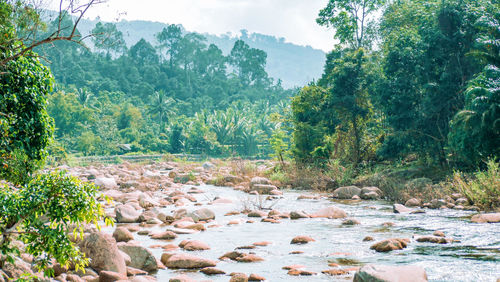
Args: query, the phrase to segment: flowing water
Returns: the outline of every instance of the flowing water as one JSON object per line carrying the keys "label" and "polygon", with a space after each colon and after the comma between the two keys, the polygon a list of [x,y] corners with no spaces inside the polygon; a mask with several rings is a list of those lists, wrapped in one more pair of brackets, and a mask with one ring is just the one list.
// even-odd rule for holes
{"label": "flowing water", "polygon": [[[146,247],[161,244],[176,244],[185,239],[200,240],[210,245],[211,249],[206,251],[186,252],[193,255],[215,260],[227,252],[233,251],[237,247],[249,245],[255,242],[268,241],[273,244],[263,247],[258,247],[252,250],[239,250],[243,252],[253,252],[266,260],[255,263],[243,263],[231,261],[219,261],[216,267],[228,273],[237,272],[249,274],[253,273],[266,277],[268,281],[352,281],[353,272],[349,275],[333,277],[320,272],[329,269],[328,263],[337,263],[343,268],[351,268],[370,263],[394,265],[407,264],[418,265],[426,269],[430,281],[496,281],[500,276],[500,224],[477,224],[469,222],[471,212],[452,210],[428,210],[423,214],[394,214],[389,203],[382,201],[334,201],[324,197],[318,200],[296,200],[304,192],[286,191],[281,199],[261,203],[266,207],[271,207],[281,212],[300,211],[312,213],[324,207],[334,205],[346,211],[349,217],[354,217],[362,223],[355,226],[341,226],[342,219],[300,219],[296,220],[284,219],[278,224],[261,222],[259,218],[249,218],[245,215],[223,216],[230,211],[240,210],[258,202],[260,198],[228,188],[205,185],[199,187],[205,194],[193,194],[203,206],[185,206],[188,212],[205,206],[215,212],[216,216],[215,220],[209,224],[218,224],[222,227],[211,228],[195,234],[181,235],[175,240],[170,242],[153,240],[146,236],[135,235],[136,240]],[[436,229],[461,242],[446,244],[419,243],[413,240],[406,249],[387,253],[377,253],[369,248],[375,242],[362,242],[364,236],[372,236],[377,241],[389,238],[411,238],[416,235],[431,235]],[[158,271],[155,275],[159,281],[166,281],[182,272],[197,280],[228,281],[229,277],[225,275],[208,276],[196,271],[190,272],[166,269]],[[281,267],[294,264],[304,265],[306,270],[317,272],[316,276],[291,277]],[[311,236],[317,241],[302,245],[290,245],[291,238],[299,235]],[[232,200],[232,204],[205,205],[215,197],[219,197]],[[242,218],[243,224],[227,226],[228,221]],[[162,249],[151,249],[157,258],[161,257]],[[394,222],[394,227],[382,227],[384,222]],[[152,231],[163,231],[166,227],[152,227]],[[167,215],[177,208],[164,208]],[[303,251],[303,254],[289,254],[294,251]],[[255,223],[245,223],[249,219],[253,219]],[[185,192],[191,187],[185,186]],[[182,249],[173,252],[184,252]]]}

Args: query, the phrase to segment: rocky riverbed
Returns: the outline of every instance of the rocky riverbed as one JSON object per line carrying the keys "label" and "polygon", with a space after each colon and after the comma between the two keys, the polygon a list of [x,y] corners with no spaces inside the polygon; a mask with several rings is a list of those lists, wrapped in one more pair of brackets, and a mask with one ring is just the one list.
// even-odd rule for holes
{"label": "rocky riverbed", "polygon": [[[373,281],[377,278],[383,281],[496,281],[500,276],[500,213],[480,214],[460,202],[461,196],[456,194],[453,199],[443,199],[436,208],[422,203],[410,203],[395,205],[381,200],[381,191],[374,187],[346,187],[325,194],[279,189],[266,178],[231,174],[231,168],[208,163],[184,165],[171,162],[143,166],[126,164],[107,166],[63,168],[82,179],[95,182],[101,189],[103,194],[113,198],[114,202],[106,206],[108,215],[117,221],[114,227],[103,227],[101,231],[89,228],[84,239],[77,243],[92,261],[85,274],[56,266],[57,281],[271,281]],[[18,267],[30,268],[26,262],[18,261]],[[5,274],[13,276],[11,271],[4,269]],[[218,183],[221,187],[205,183]]]}

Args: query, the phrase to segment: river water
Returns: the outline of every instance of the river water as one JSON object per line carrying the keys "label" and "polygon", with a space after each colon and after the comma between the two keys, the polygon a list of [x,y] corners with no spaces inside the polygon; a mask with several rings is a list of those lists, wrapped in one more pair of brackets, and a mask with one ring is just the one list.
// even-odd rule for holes
{"label": "river water", "polygon": [[[243,252],[250,251],[263,258],[264,262],[244,263],[229,261],[218,261],[217,268],[229,273],[233,272],[254,273],[265,277],[269,281],[348,281],[353,279],[353,272],[349,275],[334,277],[320,273],[329,268],[328,263],[337,263],[342,268],[350,268],[370,263],[394,265],[409,264],[425,267],[430,281],[496,281],[500,276],[500,224],[472,224],[469,219],[473,212],[450,210],[428,210],[423,214],[394,214],[389,203],[382,201],[333,201],[325,196],[318,200],[297,200],[298,196],[308,192],[286,191],[280,200],[265,201],[259,205],[273,208],[281,212],[300,211],[312,213],[324,207],[334,205],[346,211],[349,217],[357,218],[362,224],[354,226],[341,226],[342,219],[326,219],[322,218],[291,220],[285,218],[278,224],[261,222],[259,218],[251,218],[255,223],[245,223],[249,218],[245,215],[223,216],[230,211],[240,211],[264,199],[228,188],[203,185],[198,187],[206,193],[193,195],[202,206],[184,206],[189,211],[205,207],[212,210],[216,215],[215,221],[206,225],[217,224],[222,226],[194,234],[180,235],[176,240],[169,242],[153,240],[146,236],[134,235],[136,241],[147,247],[160,244],[177,244],[184,239],[199,240],[209,244],[211,249],[206,251],[186,252],[193,255],[215,260],[227,252],[233,251],[236,247],[250,245],[255,242],[268,241],[273,244],[251,250],[239,250]],[[404,250],[387,253],[377,253],[369,248],[375,242],[362,242],[364,236],[372,236],[377,241],[389,238],[409,238],[420,235],[431,235],[436,230],[440,230],[459,242],[448,244],[419,243],[414,240]],[[159,281],[166,281],[170,278],[183,273],[197,280],[228,281],[228,275],[208,276],[196,271],[190,272],[166,269],[158,271],[155,275]],[[281,267],[294,264],[304,265],[306,270],[317,272],[316,276],[291,277]],[[290,245],[291,238],[300,235],[308,235],[317,241],[302,245]],[[232,200],[232,204],[207,205],[215,196]],[[227,226],[228,221],[242,218],[243,224]],[[161,257],[163,249],[150,249],[157,258]],[[151,227],[152,232],[163,231],[166,227]],[[394,227],[382,227],[384,222],[394,222]],[[168,215],[177,208],[171,207],[163,209]],[[303,251],[303,254],[289,254],[294,251]],[[182,249],[173,252],[184,252]],[[191,187],[185,186],[186,191]]]}

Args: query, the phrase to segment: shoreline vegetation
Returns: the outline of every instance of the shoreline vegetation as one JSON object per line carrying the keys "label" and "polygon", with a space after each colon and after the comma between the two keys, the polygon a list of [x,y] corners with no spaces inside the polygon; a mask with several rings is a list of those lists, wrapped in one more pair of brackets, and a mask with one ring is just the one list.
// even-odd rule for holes
{"label": "shoreline vegetation", "polygon": [[[446,208],[453,208],[480,211],[500,211],[500,171],[498,162],[491,160],[486,164],[487,169],[482,171],[465,173],[460,171],[444,170],[439,167],[431,167],[420,164],[416,161],[401,162],[398,166],[391,164],[379,164],[375,167],[366,169],[356,173],[337,164],[332,164],[326,168],[321,170],[316,167],[300,167],[289,162],[281,162],[277,160],[247,160],[239,158],[226,159],[210,158],[199,155],[132,155],[132,160],[127,160],[127,155],[117,156],[110,158],[106,157],[104,163],[92,158],[89,163],[85,157],[81,163],[80,158],[70,158],[61,164],[51,163],[49,167],[64,165],[71,167],[129,163],[133,165],[150,164],[162,161],[172,161],[181,165],[194,166],[200,167],[206,161],[214,164],[217,168],[224,167],[231,167],[229,174],[238,177],[265,177],[271,180],[274,185],[281,189],[288,189],[332,193],[336,188],[351,186],[362,187],[378,187],[382,192],[381,198],[394,203],[419,203],[419,207]],[[207,183],[220,186],[230,186],[231,182],[225,181],[224,175],[217,175]],[[258,165],[265,163],[270,166],[264,170],[257,170]]]}

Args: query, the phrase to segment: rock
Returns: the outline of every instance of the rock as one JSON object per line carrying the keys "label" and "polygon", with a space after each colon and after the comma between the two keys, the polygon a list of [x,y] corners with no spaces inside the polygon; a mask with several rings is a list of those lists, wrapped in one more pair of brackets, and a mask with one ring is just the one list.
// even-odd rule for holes
{"label": "rock", "polygon": [[145,275],[149,274],[148,273],[148,272],[138,269],[131,267],[127,267],[127,276]]}
{"label": "rock", "polygon": [[[3,271],[10,279],[5,279],[8,281],[21,279],[22,278],[24,274],[33,274],[33,272],[31,269],[30,264],[29,264],[18,258],[16,258],[14,264],[9,263],[5,263],[0,271]],[[0,279],[3,279],[1,275]]]}
{"label": "rock", "polygon": [[243,254],[242,256],[236,257],[236,259],[235,260],[239,262],[251,263],[252,262],[259,262],[264,260],[264,259],[254,254]]}
{"label": "rock", "polygon": [[378,252],[387,252],[395,250],[400,250],[406,248],[408,243],[410,242],[409,239],[404,239],[395,238],[391,239],[387,239],[376,243],[369,248],[372,249]]}
{"label": "rock", "polygon": [[199,271],[207,275],[217,275],[226,274],[225,272],[216,268],[212,267],[207,267],[202,269]]}
{"label": "rock", "polygon": [[115,208],[116,220],[119,223],[133,223],[138,222],[141,213],[135,209],[132,205],[126,204],[125,205],[121,205]]}
{"label": "rock", "polygon": [[363,240],[364,242],[373,241],[374,241],[374,238],[370,236],[366,236]]}
{"label": "rock", "polygon": [[316,195],[311,195],[307,194],[305,195],[301,195],[296,199],[299,200],[316,200],[320,199],[320,196]]}
{"label": "rock", "polygon": [[131,259],[129,255],[120,250],[119,251],[125,262],[126,266],[129,266],[131,263]]}
{"label": "rock", "polygon": [[119,244],[118,248],[125,253],[130,256],[131,260],[130,268],[131,267],[139,269],[149,272],[158,270],[158,263],[155,257],[150,250],[144,247],[136,245],[126,244]]}
{"label": "rock", "polygon": [[129,282],[155,282],[158,280],[155,277],[146,275],[142,275],[138,276],[135,276],[129,277]]}
{"label": "rock", "polygon": [[216,168],[217,167],[213,164],[209,162],[205,162],[204,164],[203,162],[202,168],[205,170],[212,170]]}
{"label": "rock", "polygon": [[102,189],[109,190],[116,188],[118,186],[114,178],[110,177],[111,178],[103,177],[98,177],[94,180],[94,184],[98,187]]}
{"label": "rock", "polygon": [[195,223],[197,224],[192,224],[188,225],[184,228],[189,229],[190,229],[198,231],[205,231],[206,229],[206,228],[203,224],[199,223]]}
{"label": "rock", "polygon": [[237,184],[243,182],[243,179],[240,177],[232,175],[224,175],[224,181],[227,183]]}
{"label": "rock", "polygon": [[355,186],[348,186],[344,187],[341,187],[336,189],[333,193],[333,197],[339,199],[351,199],[354,195],[360,196],[361,190],[361,189]]}
{"label": "rock", "polygon": [[248,276],[246,274],[242,273],[231,273],[231,280],[230,278],[229,282],[247,282],[248,280]]}
{"label": "rock", "polygon": [[251,245],[258,246],[267,246],[271,244],[271,242],[263,241],[261,242],[256,242]]}
{"label": "rock", "polygon": [[433,235],[436,236],[441,237],[445,237],[445,235],[443,231],[437,230],[435,231],[434,231]]}
{"label": "rock", "polygon": [[147,194],[146,193],[142,193],[139,197],[139,204],[142,208],[146,209],[147,208],[158,206],[160,205],[157,201],[152,198]]}
{"label": "rock", "polygon": [[405,266],[396,266],[376,265],[370,264],[372,265],[366,265],[364,266],[356,272],[353,282],[372,282],[376,281],[385,282],[423,282],[428,281],[426,272],[422,267],[409,265]]}
{"label": "rock", "polygon": [[405,202],[405,206],[410,207],[418,207],[422,206],[422,201],[420,199],[414,198],[412,198],[410,199]]}
{"label": "rock", "polygon": [[111,235],[100,232],[92,233],[85,237],[83,241],[79,245],[81,250],[90,260],[89,266],[98,272],[103,271],[109,271],[116,272],[122,275],[126,275],[126,266],[124,258],[121,256],[115,240]]}
{"label": "rock", "polygon": [[270,195],[273,191],[277,190],[279,191],[277,187],[273,185],[265,184],[253,184],[249,190],[250,191],[256,191],[258,194],[263,195]]}
{"label": "rock", "polygon": [[354,225],[358,225],[360,224],[359,220],[358,220],[354,218],[349,218],[342,221],[342,225],[350,226]]}
{"label": "rock", "polygon": [[113,236],[117,242],[127,242],[134,239],[134,237],[132,233],[127,229],[124,227],[117,227],[113,234]]}
{"label": "rock", "polygon": [[251,188],[255,185],[270,185],[271,183],[272,182],[268,179],[263,177],[253,177],[250,182],[250,188]]}
{"label": "rock", "polygon": [[309,218],[310,216],[305,213],[306,212],[300,211],[294,211],[290,212],[290,219],[294,220],[295,219]]}
{"label": "rock", "polygon": [[169,226],[168,231],[171,231],[177,234],[194,234],[199,232],[198,230],[183,228],[178,228],[170,227]]}
{"label": "rock", "polygon": [[412,211],[412,210],[408,208],[401,204],[394,204],[393,207],[393,212],[396,213],[408,213]]}
{"label": "rock", "polygon": [[435,199],[431,200],[429,208],[434,209],[438,209],[442,207],[442,206],[446,206],[446,204],[447,204],[445,200],[441,199]]}
{"label": "rock", "polygon": [[431,243],[444,244],[451,243],[453,240],[449,238],[440,237],[436,236],[421,236],[416,239],[417,242],[427,242]]}
{"label": "rock", "polygon": [[248,277],[248,281],[265,281],[266,279],[262,276],[256,274],[252,274]]}
{"label": "rock", "polygon": [[210,220],[215,219],[215,215],[214,212],[209,209],[205,208],[202,208],[190,213],[185,214],[187,215],[185,216],[190,217],[194,220],[194,222],[202,221],[206,221]]}
{"label": "rock", "polygon": [[304,270],[296,269],[292,269],[288,271],[288,275],[295,276],[309,276],[316,275],[316,273],[314,272]]}
{"label": "rock", "polygon": [[209,245],[203,242],[196,240],[191,240],[193,241],[189,241],[182,246],[178,245],[185,250],[189,251],[193,251],[208,250],[210,249]]}
{"label": "rock", "polygon": [[185,254],[170,254],[164,253],[161,258],[161,261],[165,266],[169,268],[192,269],[210,267],[216,267],[217,262],[208,259],[202,258],[196,256]]}
{"label": "rock", "polygon": [[321,209],[315,213],[311,215],[311,217],[322,218],[328,218],[332,219],[345,218],[347,217],[347,214],[341,209],[334,206],[329,206],[331,207],[328,207]]}
{"label": "rock", "polygon": [[169,282],[195,282],[197,281],[184,274],[173,277],[174,278],[169,279]]}
{"label": "rock", "polygon": [[306,244],[310,242],[314,242],[315,240],[312,238],[308,236],[296,236],[291,240],[291,244]]}
{"label": "rock", "polygon": [[267,217],[268,213],[265,212],[260,210],[255,210],[248,213],[248,217]]}
{"label": "rock", "polygon": [[160,240],[172,240],[176,238],[177,238],[177,234],[171,231],[163,231],[165,232],[156,233],[151,235],[152,240],[153,239]]}
{"label": "rock", "polygon": [[362,199],[369,200],[373,200],[380,199],[383,193],[378,187],[364,187],[363,189],[362,187],[359,197]]}
{"label": "rock", "polygon": [[330,269],[328,270],[322,271],[322,273],[328,275],[333,276],[337,276],[344,275],[348,274],[348,272],[344,270],[340,269]]}
{"label": "rock", "polygon": [[123,280],[127,280],[127,276],[126,275],[110,271],[100,271],[99,276],[99,282],[111,282]]}
{"label": "rock", "polygon": [[473,216],[472,215],[471,221],[475,223],[499,223],[500,221],[500,213],[486,213],[484,214],[477,214]]}
{"label": "rock", "polygon": [[468,204],[468,200],[467,199],[462,197],[463,198],[459,198],[455,200],[455,204],[458,205],[466,205]]}

